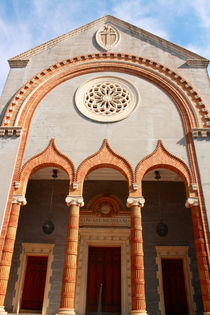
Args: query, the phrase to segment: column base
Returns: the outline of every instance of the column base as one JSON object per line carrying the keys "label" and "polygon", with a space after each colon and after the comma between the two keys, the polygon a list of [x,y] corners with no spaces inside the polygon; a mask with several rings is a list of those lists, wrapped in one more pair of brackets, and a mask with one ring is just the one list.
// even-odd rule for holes
{"label": "column base", "polygon": [[145,310],[131,310],[131,315],[148,315],[147,311]]}
{"label": "column base", "polygon": [[5,307],[4,306],[0,306],[0,315],[6,315],[8,313],[5,311]]}
{"label": "column base", "polygon": [[73,309],[64,308],[60,308],[58,312],[59,313],[54,314],[57,315],[63,315],[61,314],[66,315],[76,315],[75,310]]}

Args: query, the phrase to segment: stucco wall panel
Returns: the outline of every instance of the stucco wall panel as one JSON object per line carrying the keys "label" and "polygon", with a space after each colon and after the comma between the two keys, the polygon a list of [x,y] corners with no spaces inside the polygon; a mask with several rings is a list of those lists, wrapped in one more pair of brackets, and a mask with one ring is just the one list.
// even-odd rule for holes
{"label": "stucco wall panel", "polygon": [[88,156],[96,152],[102,144],[103,139],[107,138],[112,148],[119,154],[126,157],[134,168],[142,158],[153,151],[157,144],[158,139],[161,139],[168,150],[181,158],[188,164],[188,159],[186,149],[186,145],[181,117],[176,106],[170,98],[159,88],[143,79],[122,73],[111,73],[103,72],[103,75],[119,76],[131,82],[139,92],[141,99],[139,107],[128,117],[122,121],[111,123],[97,123],[85,117],[76,109],[74,101],[74,96],[77,89],[81,84],[90,79],[100,76],[100,73],[83,75],[72,79],[61,84],[48,93],[38,106],[33,117],[28,138],[24,160],[25,162],[34,155],[42,151],[48,144],[50,139],[55,137],[56,144],[61,152],[69,156],[76,166],[77,166]]}
{"label": "stucco wall panel", "polygon": [[204,139],[201,138],[194,141],[195,145],[196,155],[198,163],[198,168],[199,170],[201,183],[206,207],[206,211],[208,219],[208,222],[210,222],[210,193],[209,195],[210,187],[210,138]]}
{"label": "stucco wall panel", "polygon": [[15,136],[11,137],[8,137],[0,138],[0,157],[1,155],[0,162],[0,175],[1,173],[0,180],[0,224],[1,222],[0,229],[1,229],[8,199],[12,182],[13,174],[15,166],[18,149],[20,141],[20,139]]}

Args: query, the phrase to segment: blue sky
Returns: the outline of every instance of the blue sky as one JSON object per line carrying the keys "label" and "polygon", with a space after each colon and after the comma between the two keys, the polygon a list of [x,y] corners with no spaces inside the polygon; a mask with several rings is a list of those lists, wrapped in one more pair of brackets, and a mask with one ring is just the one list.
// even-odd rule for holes
{"label": "blue sky", "polygon": [[0,0],[0,94],[3,87],[9,69],[7,60],[16,55],[64,33],[92,21],[105,15],[110,14],[124,20],[195,52],[205,57],[210,59],[210,0],[104,0]]}

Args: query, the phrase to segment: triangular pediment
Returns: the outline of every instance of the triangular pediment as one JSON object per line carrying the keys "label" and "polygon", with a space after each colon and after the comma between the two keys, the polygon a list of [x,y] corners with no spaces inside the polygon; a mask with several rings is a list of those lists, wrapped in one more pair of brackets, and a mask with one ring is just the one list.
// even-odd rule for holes
{"label": "triangular pediment", "polygon": [[15,61],[24,67],[27,63],[27,62],[31,57],[44,51],[50,49],[63,42],[69,39],[77,36],[82,33],[86,32],[94,27],[100,28],[104,24],[109,23],[118,28],[123,32],[127,32],[134,37],[136,41],[141,40],[150,44],[151,45],[161,48],[166,51],[177,55],[181,58],[187,60],[198,60],[207,64],[209,60],[178,45],[172,43],[160,37],[142,29],[122,20],[110,15],[107,15],[103,17],[89,23],[76,29],[53,39],[33,48],[14,57],[8,60],[11,66]]}

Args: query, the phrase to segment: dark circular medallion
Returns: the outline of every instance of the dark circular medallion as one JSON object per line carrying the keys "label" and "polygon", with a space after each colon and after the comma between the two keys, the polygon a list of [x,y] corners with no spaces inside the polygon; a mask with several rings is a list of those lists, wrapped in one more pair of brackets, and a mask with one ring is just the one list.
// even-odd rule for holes
{"label": "dark circular medallion", "polygon": [[47,222],[46,220],[42,226],[42,229],[45,234],[51,234],[54,230],[55,226],[54,228],[54,224],[51,220],[47,220]]}
{"label": "dark circular medallion", "polygon": [[161,222],[157,225],[156,230],[157,234],[162,237],[166,236],[168,233],[168,227],[165,223]]}

